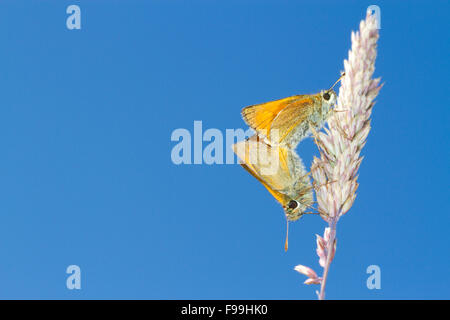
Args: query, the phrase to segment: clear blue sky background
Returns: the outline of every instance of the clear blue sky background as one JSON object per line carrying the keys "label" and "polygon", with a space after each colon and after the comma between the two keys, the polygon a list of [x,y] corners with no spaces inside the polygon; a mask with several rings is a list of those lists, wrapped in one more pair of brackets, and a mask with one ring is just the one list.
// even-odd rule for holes
{"label": "clear blue sky background", "polygon": [[[315,233],[322,234],[325,224],[319,217],[309,216],[292,225],[289,252],[283,250],[285,223],[281,207],[259,183],[237,165],[174,165],[171,161],[171,132],[177,128],[193,129],[193,120],[202,120],[204,129],[246,128],[239,114],[243,106],[301,93],[314,93],[331,85],[339,74],[350,47],[350,31],[357,29],[368,5],[377,4],[381,9],[381,28],[376,73],[385,83],[373,112],[373,127],[365,147],[356,203],[338,225],[338,250],[330,273],[327,294],[331,299],[449,299],[449,138],[449,1],[324,1],[188,1],[0,1],[0,298],[128,299],[314,299],[316,287],[301,284],[306,278],[292,270],[296,264],[305,264],[321,272],[315,250]],[[82,9],[82,30],[66,29],[66,6],[77,3]],[[73,263],[82,269],[82,290],[66,289],[66,268]],[[381,266],[381,290],[366,289],[366,267],[373,264]],[[299,152],[308,166],[317,149],[310,139],[301,144]]]}

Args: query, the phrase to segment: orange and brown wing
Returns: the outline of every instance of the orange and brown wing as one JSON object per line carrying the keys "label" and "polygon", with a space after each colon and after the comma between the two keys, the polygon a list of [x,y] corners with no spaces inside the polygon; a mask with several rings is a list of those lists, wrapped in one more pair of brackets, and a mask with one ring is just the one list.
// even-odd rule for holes
{"label": "orange and brown wing", "polygon": [[297,95],[261,104],[254,105],[243,108],[241,113],[244,120],[248,126],[252,128],[257,132],[267,137],[270,131],[272,123],[279,113],[285,108],[294,102],[305,96],[303,95]]}
{"label": "orange and brown wing", "polygon": [[274,139],[278,140],[272,142],[282,143],[290,133],[297,127],[302,123],[307,120],[309,116],[313,113],[314,109],[319,106],[320,101],[316,100],[319,98],[315,95],[306,95],[299,99],[293,101],[287,106],[282,110],[280,111],[272,122],[270,129],[272,134],[268,137],[271,141]]}
{"label": "orange and brown wing", "polygon": [[283,206],[286,204],[287,200],[287,196],[284,194],[280,192],[275,190],[270,186],[263,180],[247,165],[243,163],[239,164],[255,178],[266,188],[279,203]]}
{"label": "orange and brown wing", "polygon": [[292,160],[290,154],[292,151],[279,147],[273,147],[263,142],[255,135],[247,140],[239,142],[233,145],[233,149],[236,154],[242,161],[241,165],[253,176],[264,185],[269,192],[284,206],[288,198],[285,191],[293,184],[291,170],[292,164],[288,162]]}

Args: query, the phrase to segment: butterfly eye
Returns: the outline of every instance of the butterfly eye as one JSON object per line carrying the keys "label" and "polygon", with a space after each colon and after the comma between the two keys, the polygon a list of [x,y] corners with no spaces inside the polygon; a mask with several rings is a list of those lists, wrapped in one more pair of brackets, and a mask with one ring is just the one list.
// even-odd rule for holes
{"label": "butterfly eye", "polygon": [[327,102],[330,98],[330,94],[327,92],[326,91],[323,95],[323,97]]}
{"label": "butterfly eye", "polygon": [[297,208],[298,204],[298,202],[294,200],[290,200],[290,202],[288,204],[288,208],[293,209]]}

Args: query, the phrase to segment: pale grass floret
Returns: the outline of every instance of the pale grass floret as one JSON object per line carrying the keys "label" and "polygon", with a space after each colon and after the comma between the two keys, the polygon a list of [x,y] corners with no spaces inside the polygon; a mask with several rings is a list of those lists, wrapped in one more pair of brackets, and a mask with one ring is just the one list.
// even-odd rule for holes
{"label": "pale grass floret", "polygon": [[[366,19],[360,22],[360,32],[352,32],[351,36],[352,48],[349,52],[348,60],[344,61],[345,75],[342,80],[336,107],[328,120],[328,127],[322,132],[314,132],[315,141],[320,151],[320,158],[315,157],[311,169],[311,173],[316,185],[316,195],[319,211],[329,225],[324,234],[324,238],[317,236],[317,253],[319,257],[319,264],[325,269],[321,278],[316,275],[313,279],[320,279],[321,290],[318,294],[319,299],[325,299],[325,287],[330,264],[334,256],[336,244],[336,225],[340,217],[350,209],[356,197],[358,170],[363,159],[360,154],[370,130],[370,118],[374,101],[380,89],[380,79],[372,79],[375,66],[376,51],[378,36],[376,17],[368,13]],[[308,283],[315,283],[313,280]]]}

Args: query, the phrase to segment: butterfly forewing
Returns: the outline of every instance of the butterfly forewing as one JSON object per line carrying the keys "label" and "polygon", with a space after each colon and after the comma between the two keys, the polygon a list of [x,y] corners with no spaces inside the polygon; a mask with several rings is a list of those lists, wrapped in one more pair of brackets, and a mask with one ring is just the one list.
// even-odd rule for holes
{"label": "butterfly forewing", "polygon": [[241,165],[251,174],[263,184],[268,190],[280,203],[284,208],[291,199],[296,199],[307,193],[312,192],[310,186],[310,181],[302,162],[296,153],[290,149],[277,146],[271,146],[267,144],[255,135],[247,140],[238,143],[233,146],[233,150],[242,161]]}
{"label": "butterfly forewing", "polygon": [[292,165],[289,151],[283,148],[271,146],[255,135],[247,140],[239,142],[233,146],[234,151],[244,164],[252,170],[274,190],[284,190],[289,184],[293,183],[293,178],[291,174]]}
{"label": "butterfly forewing", "polygon": [[292,146],[290,147],[294,147],[305,137],[308,127],[308,119],[320,103],[320,98],[315,95],[310,96],[306,96],[291,103],[282,110],[280,111],[271,124],[269,140],[272,142],[279,144],[287,144]]}
{"label": "butterfly forewing", "polygon": [[297,95],[261,104],[254,105],[243,108],[241,113],[243,118],[247,125],[255,130],[259,134],[268,137],[269,133],[272,123],[279,113],[293,102],[300,99],[306,95]]}

